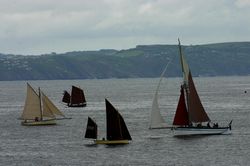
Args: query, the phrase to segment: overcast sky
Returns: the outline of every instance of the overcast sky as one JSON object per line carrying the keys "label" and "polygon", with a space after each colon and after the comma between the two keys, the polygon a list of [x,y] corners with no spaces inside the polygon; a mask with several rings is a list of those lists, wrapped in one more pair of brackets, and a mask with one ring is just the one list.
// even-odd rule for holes
{"label": "overcast sky", "polygon": [[235,41],[249,41],[250,35],[250,0],[0,0],[0,53],[28,54],[41,54],[55,52],[59,53],[73,51],[108,49],[123,49],[132,48],[137,45],[150,44],[177,44],[177,38],[179,37],[184,45],[197,44],[213,43]]}

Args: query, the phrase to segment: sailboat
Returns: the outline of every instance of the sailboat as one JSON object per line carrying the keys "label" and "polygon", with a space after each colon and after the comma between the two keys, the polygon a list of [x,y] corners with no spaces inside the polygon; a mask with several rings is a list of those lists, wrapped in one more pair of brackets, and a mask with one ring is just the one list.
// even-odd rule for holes
{"label": "sailboat", "polygon": [[67,103],[67,106],[70,107],[85,107],[87,105],[84,93],[82,89],[75,86],[72,86],[71,95],[66,91],[64,91],[64,96],[63,94],[62,102]]}
{"label": "sailboat", "polygon": [[[205,135],[226,134],[230,134],[231,130],[231,126],[232,120],[228,125],[228,126],[223,127],[219,127],[217,123],[212,126],[209,125],[211,121],[204,108],[201,102],[193,81],[191,72],[187,63],[182,53],[181,45],[179,40],[178,38],[179,46],[180,60],[182,68],[183,76],[183,82],[181,86],[181,92],[173,123],[173,127],[172,129],[174,133],[174,136],[198,135]],[[204,126],[202,123],[206,123],[208,124]]]}
{"label": "sailboat", "polygon": [[106,99],[105,98],[106,110],[106,140],[105,138],[101,139],[97,139],[97,125],[89,116],[88,121],[85,136],[85,138],[89,138],[94,139],[94,143],[97,144],[115,145],[118,144],[128,144],[131,139],[132,141],[132,139],[123,118],[116,108]]}
{"label": "sailboat", "polygon": [[27,92],[26,99],[23,112],[21,116],[22,121],[21,124],[27,126],[49,125],[55,125],[56,123],[55,118],[56,120],[56,115],[61,115],[59,116],[65,117],[64,115],[52,102],[39,88],[38,95],[35,91],[30,85],[31,84],[27,83]]}

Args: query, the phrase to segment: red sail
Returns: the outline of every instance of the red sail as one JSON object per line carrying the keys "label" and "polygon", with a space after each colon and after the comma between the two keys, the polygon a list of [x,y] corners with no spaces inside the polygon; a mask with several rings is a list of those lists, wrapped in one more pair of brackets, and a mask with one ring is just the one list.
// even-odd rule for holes
{"label": "red sail", "polygon": [[181,93],[179,99],[178,105],[176,111],[175,117],[174,118],[173,125],[177,125],[184,126],[189,124],[188,114],[185,102],[185,99],[183,87],[181,85],[181,91],[180,91]]}
{"label": "red sail", "polygon": [[79,87],[72,86],[71,99],[71,104],[77,104],[84,103],[86,102],[84,94],[82,89],[78,88]]}
{"label": "red sail", "polygon": [[202,122],[206,122],[210,121],[210,120],[207,114],[204,109],[197,92],[192,78],[191,72],[189,72],[188,81],[188,88],[189,92],[188,93],[188,108],[189,118],[190,122],[194,122],[197,123]]}

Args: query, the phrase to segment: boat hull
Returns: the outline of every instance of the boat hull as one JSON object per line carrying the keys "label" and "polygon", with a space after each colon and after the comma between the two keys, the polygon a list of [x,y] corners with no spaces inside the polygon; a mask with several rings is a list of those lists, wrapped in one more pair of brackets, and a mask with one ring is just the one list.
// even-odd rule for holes
{"label": "boat hull", "polygon": [[68,107],[86,107],[87,105],[87,103],[83,103],[79,104],[69,104]]}
{"label": "boat hull", "polygon": [[54,119],[52,120],[35,121],[23,121],[20,123],[24,126],[36,126],[51,125],[56,125],[56,121]]}
{"label": "boat hull", "polygon": [[223,127],[215,128],[211,128],[203,127],[205,128],[193,127],[176,127],[172,128],[172,129],[174,136],[183,136],[200,135],[212,135],[227,134],[231,134],[231,130],[230,127]]}
{"label": "boat hull", "polygon": [[94,140],[95,144],[102,144],[111,145],[115,145],[128,144],[129,142],[129,140]]}

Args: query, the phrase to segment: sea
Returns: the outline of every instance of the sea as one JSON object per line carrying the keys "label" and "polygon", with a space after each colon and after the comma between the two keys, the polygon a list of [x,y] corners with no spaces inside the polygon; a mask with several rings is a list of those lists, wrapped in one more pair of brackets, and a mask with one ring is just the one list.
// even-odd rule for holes
{"label": "sea", "polygon": [[[226,126],[232,119],[232,135],[226,135],[200,136],[174,138],[171,129],[163,129],[149,130],[148,128],[153,96],[160,78],[112,79],[72,80],[15,81],[0,81],[0,165],[9,166],[14,165],[33,166],[54,166],[67,165],[74,166],[83,165],[100,166],[105,165],[110,166],[124,166],[137,165],[141,166],[150,165],[158,166],[179,165],[202,165],[207,166],[250,165],[249,155],[250,153],[250,76],[232,76],[228,77],[195,77],[194,81],[199,95],[204,107],[212,122],[218,122],[220,126]],[[20,117],[22,113],[26,95],[26,85],[27,81],[36,91],[39,87],[64,114],[71,119],[58,120],[57,125],[51,126],[35,126],[29,127],[21,125]],[[119,111],[123,117],[133,140],[127,145],[110,146],[106,145],[94,145],[92,140],[84,138],[88,117],[92,117],[98,125],[98,138],[106,137],[106,123],[105,98],[109,100]],[[168,124],[171,125],[173,120],[180,92],[181,78],[164,78],[161,84],[159,94],[159,105],[162,115]],[[84,89],[87,102],[87,107],[81,108],[68,108],[65,104],[61,102],[64,90],[71,90],[72,85],[78,86]]]}

